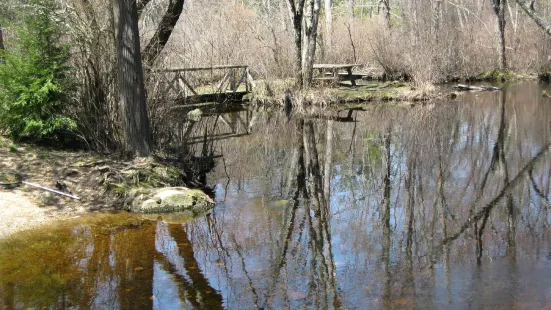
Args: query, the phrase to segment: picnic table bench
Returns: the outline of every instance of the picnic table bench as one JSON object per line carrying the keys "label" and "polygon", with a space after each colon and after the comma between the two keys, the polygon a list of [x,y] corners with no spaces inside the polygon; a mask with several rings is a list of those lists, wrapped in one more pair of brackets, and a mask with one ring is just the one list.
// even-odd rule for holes
{"label": "picnic table bench", "polygon": [[313,68],[318,71],[320,76],[315,78],[318,80],[322,80],[326,79],[336,81],[350,81],[352,86],[356,86],[356,80],[362,79],[362,75],[356,75],[352,73],[352,69],[360,65],[356,64],[314,64]]}

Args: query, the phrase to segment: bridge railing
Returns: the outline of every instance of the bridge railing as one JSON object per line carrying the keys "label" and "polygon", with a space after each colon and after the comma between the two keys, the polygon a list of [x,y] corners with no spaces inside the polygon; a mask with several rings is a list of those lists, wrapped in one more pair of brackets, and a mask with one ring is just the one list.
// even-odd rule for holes
{"label": "bridge railing", "polygon": [[[237,66],[228,65],[224,66],[201,67],[189,68],[181,68],[159,69],[152,71],[152,77],[154,81],[154,92],[161,95],[166,98],[176,99],[180,99],[188,97],[205,98],[215,95],[246,93],[250,92],[255,85],[254,80],[251,75],[248,66],[236,65]],[[200,99],[195,101],[202,101]]]}

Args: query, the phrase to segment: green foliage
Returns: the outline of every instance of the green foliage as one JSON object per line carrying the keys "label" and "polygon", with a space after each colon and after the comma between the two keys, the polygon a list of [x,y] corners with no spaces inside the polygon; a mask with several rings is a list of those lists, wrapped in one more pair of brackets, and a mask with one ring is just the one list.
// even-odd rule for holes
{"label": "green foliage", "polygon": [[31,0],[28,6],[23,6],[19,13],[21,17],[17,22],[13,21],[9,24],[16,33],[16,37],[7,50],[1,53],[6,62],[0,65],[0,129],[8,131],[15,141],[23,138],[38,141],[58,141],[67,142],[75,138],[74,132],[77,126],[73,120],[64,114],[68,106],[67,93],[72,89],[66,75],[70,69],[67,65],[69,57],[67,45],[61,43],[63,30],[62,23],[56,15],[56,3],[51,0]]}

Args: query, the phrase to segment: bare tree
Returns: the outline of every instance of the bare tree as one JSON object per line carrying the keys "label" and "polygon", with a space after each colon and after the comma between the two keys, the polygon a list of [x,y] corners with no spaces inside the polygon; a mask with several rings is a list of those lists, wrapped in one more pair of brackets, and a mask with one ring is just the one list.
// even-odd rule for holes
{"label": "bare tree", "polygon": [[185,0],[171,0],[165,13],[158,26],[156,31],[151,40],[145,48],[142,54],[144,63],[149,66],[152,66],[154,61],[162,51],[169,39],[182,13]]}
{"label": "bare tree", "polygon": [[[291,20],[293,24],[295,48],[295,75],[297,86],[300,88],[311,85],[313,71],[313,67],[316,49],[317,31],[319,20],[321,0],[287,0]],[[305,44],[305,50],[303,55],[303,44]],[[303,40],[303,33],[306,40]]]}
{"label": "bare tree", "polygon": [[551,23],[548,22],[541,17],[540,16],[534,9],[534,1],[531,2],[531,4],[528,4],[528,1],[522,0],[516,0],[516,1],[526,13],[528,15],[532,18],[541,29],[545,31],[547,35],[551,37]]}
{"label": "bare tree", "polygon": [[295,51],[295,77],[297,85],[301,89],[303,85],[302,70],[302,21],[304,12],[305,0],[287,0],[289,10],[290,18],[293,24],[294,35]]}
{"label": "bare tree", "polygon": [[347,8],[348,8],[349,21],[351,21],[348,23],[352,24],[354,18],[354,14],[355,0],[348,0],[348,4]]}
{"label": "bare tree", "polygon": [[123,133],[123,147],[125,152],[135,156],[149,156],[151,149],[151,130],[146,106],[146,102],[142,63],[139,38],[137,8],[135,0],[117,0],[119,17],[117,48],[119,91],[119,103]]}
{"label": "bare tree", "polygon": [[305,28],[306,50],[304,56],[303,64],[302,68],[303,72],[303,86],[310,86],[312,81],[313,71],[313,67],[315,58],[317,37],[317,32],[320,12],[321,0],[307,0],[307,4],[305,8],[304,16],[305,22]]}
{"label": "bare tree", "polygon": [[506,23],[505,16],[506,4],[506,0],[491,0],[494,12],[497,18],[498,28],[498,34],[499,38],[498,49],[499,53],[498,60],[499,69],[502,70],[507,68],[506,54],[505,29]]}
{"label": "bare tree", "polygon": [[332,46],[332,1],[330,0],[325,0],[325,19],[326,33],[325,37],[326,39],[327,47],[329,50]]}
{"label": "bare tree", "polygon": [[383,2],[384,9],[384,13],[385,21],[387,28],[390,28],[391,26],[391,13],[390,0],[381,0],[382,4]]}

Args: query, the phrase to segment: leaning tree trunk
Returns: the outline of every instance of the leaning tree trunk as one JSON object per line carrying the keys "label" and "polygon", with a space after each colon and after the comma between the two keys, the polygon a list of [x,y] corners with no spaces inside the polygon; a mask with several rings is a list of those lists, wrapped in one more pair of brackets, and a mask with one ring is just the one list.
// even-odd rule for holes
{"label": "leaning tree trunk", "polygon": [[505,18],[506,0],[492,0],[493,8],[497,18],[498,26],[499,43],[498,48],[498,54],[499,52],[498,61],[499,69],[503,70],[507,68],[506,53],[505,30],[506,22]]}
{"label": "leaning tree trunk", "polygon": [[185,0],[171,0],[168,7],[156,31],[148,45],[144,49],[143,54],[143,60],[146,66],[152,66],[155,60],[164,48],[168,41],[178,21],[183,10]]}
{"label": "leaning tree trunk", "polygon": [[140,49],[137,9],[135,0],[117,0],[119,15],[119,20],[117,44],[118,71],[119,89],[120,98],[119,101],[121,120],[123,132],[123,147],[125,152],[129,153],[133,156],[149,156],[151,149],[151,131],[147,112],[142,63]]}
{"label": "leaning tree trunk", "polygon": [[516,0],[516,1],[526,13],[526,14],[530,16],[539,27],[546,32],[547,35],[551,37],[551,23],[548,22],[541,17],[539,15],[525,0]]}
{"label": "leaning tree trunk", "polygon": [[317,37],[317,32],[319,19],[320,9],[320,0],[308,0],[307,6],[305,8],[305,13],[304,15],[306,27],[305,32],[306,46],[306,50],[304,60],[302,67],[303,73],[303,85],[307,87],[311,85],[313,74],[313,67],[315,58]]}

